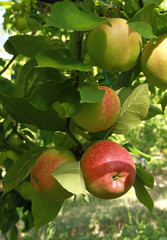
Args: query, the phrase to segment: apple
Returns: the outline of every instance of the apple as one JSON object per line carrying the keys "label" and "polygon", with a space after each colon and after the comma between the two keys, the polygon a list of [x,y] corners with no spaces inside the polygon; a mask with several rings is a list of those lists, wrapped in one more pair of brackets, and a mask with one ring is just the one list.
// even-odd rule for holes
{"label": "apple", "polygon": [[87,190],[93,195],[99,198],[106,199],[112,199],[117,198],[125,194],[131,187],[135,181],[136,171],[135,165],[131,156],[127,150],[122,146],[115,142],[108,140],[102,140],[92,145],[86,150],[81,159],[81,169],[84,177]]}
{"label": "apple", "polygon": [[23,143],[23,141],[17,132],[13,132],[15,133],[10,134],[6,139],[5,141],[7,146],[13,148],[13,149],[17,149],[20,148]]}
{"label": "apple", "polygon": [[25,181],[23,182],[22,182],[19,188],[20,195],[26,200],[30,200],[28,201],[32,200],[32,199],[34,195],[35,191],[30,182],[29,181]]}
{"label": "apple", "polygon": [[158,36],[156,43],[155,40],[150,40],[145,46],[142,52],[141,57],[141,66],[142,70],[148,81],[157,87],[161,89],[167,89],[167,34],[163,34],[163,35]]}
{"label": "apple", "polygon": [[80,112],[74,116],[73,117],[74,122],[79,126],[86,130],[90,132],[95,132],[104,130],[112,126],[117,120],[119,116],[121,107],[119,98],[114,90],[113,91],[110,87],[104,86],[99,86],[97,87],[101,90],[105,90],[105,94],[102,100],[96,103],[83,103],[83,106]]}
{"label": "apple", "polygon": [[21,32],[25,30],[27,26],[27,21],[25,17],[21,16],[17,16],[16,19],[16,24],[15,22],[16,29],[20,31]]}
{"label": "apple", "polygon": [[56,148],[49,149],[42,153],[37,160],[31,172],[30,179],[32,185],[36,192],[42,196],[50,200],[55,201],[61,201],[67,199],[72,196],[72,194],[62,187],[54,177],[51,173],[54,173],[57,167],[61,164],[65,162],[72,162],[77,160],[71,151],[67,149],[61,148],[56,147]]}
{"label": "apple", "polygon": [[108,21],[113,25],[110,26],[106,24],[102,24],[89,32],[87,39],[87,51],[90,57],[96,65],[106,71],[127,71],[134,67],[137,62],[141,49],[142,42],[141,37],[134,29],[132,26],[128,25],[126,20],[121,18],[108,18]]}

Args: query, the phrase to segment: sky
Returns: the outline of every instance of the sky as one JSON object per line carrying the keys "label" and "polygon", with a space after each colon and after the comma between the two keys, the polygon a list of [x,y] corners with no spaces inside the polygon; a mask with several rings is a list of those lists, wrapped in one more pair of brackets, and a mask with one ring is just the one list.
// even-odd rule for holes
{"label": "sky", "polygon": [[5,12],[5,9],[2,9],[2,7],[0,7],[0,35],[1,33],[0,40],[0,58],[9,59],[11,59],[12,56],[6,52],[3,48],[4,43],[5,43],[9,36],[9,34],[5,33],[7,34],[2,34],[3,24],[3,16]]}

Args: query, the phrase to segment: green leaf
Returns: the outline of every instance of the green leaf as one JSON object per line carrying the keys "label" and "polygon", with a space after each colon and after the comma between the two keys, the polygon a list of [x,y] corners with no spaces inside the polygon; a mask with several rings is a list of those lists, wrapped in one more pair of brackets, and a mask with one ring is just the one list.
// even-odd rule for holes
{"label": "green leaf", "polygon": [[131,150],[129,151],[136,155],[140,155],[144,157],[144,159],[145,157],[148,162],[151,161],[151,156],[142,152],[136,148],[136,147],[131,144],[128,143],[123,146],[128,150]]}
{"label": "green leaf", "polygon": [[81,97],[80,103],[94,103],[98,102],[104,97],[105,93],[105,91],[103,90],[99,90],[97,85],[90,85],[85,83],[81,83],[78,85],[78,89],[80,93],[80,97]]}
{"label": "green leaf", "polygon": [[157,115],[162,114],[163,114],[162,110],[157,107],[153,105],[150,105],[150,106],[147,117],[146,116],[146,120],[148,120],[152,118]]}
{"label": "green leaf", "polygon": [[36,55],[36,59],[38,63],[38,66],[36,67],[48,67],[55,68],[63,70],[71,70],[86,71],[90,71],[91,68],[92,67],[83,63],[79,60],[71,55],[70,51],[68,49],[64,48],[60,47],[62,48],[53,48],[45,50],[40,52]]}
{"label": "green leaf", "polygon": [[41,227],[51,221],[55,219],[61,208],[63,203],[62,201],[51,201],[40,196],[41,195],[36,194],[35,195],[32,200],[32,214],[33,212],[35,230],[38,231],[40,227]]}
{"label": "green leaf", "polygon": [[149,173],[145,171],[145,170],[141,165],[137,164],[135,164],[136,166],[136,171],[137,171],[136,173],[138,177],[142,181],[144,185],[152,189],[153,189],[154,185],[154,180],[153,176]]}
{"label": "green leaf", "polygon": [[138,63],[130,70],[126,72],[122,72],[119,76],[117,80],[113,86],[113,89],[119,89],[123,87],[130,87],[132,83],[138,76],[141,71],[140,61],[138,61]]}
{"label": "green leaf", "polygon": [[142,121],[147,117],[150,104],[150,100],[149,96],[148,85],[146,84],[141,84],[133,90],[133,91],[127,98],[123,103],[119,119],[118,120],[112,131],[115,133],[119,134],[123,134],[129,131],[133,128],[137,126]]}
{"label": "green leaf", "polygon": [[46,130],[50,131],[61,130],[63,131],[65,127],[65,120],[61,119],[58,114],[57,112],[52,109],[48,110],[40,110],[36,108],[26,100],[21,98],[9,96],[4,94],[0,91],[0,97],[1,103],[10,116],[17,122],[21,123],[34,125],[38,127],[39,129]]}
{"label": "green leaf", "polygon": [[148,24],[144,22],[129,22],[128,24],[132,26],[136,31],[137,32],[143,37],[147,39],[155,38],[157,36],[155,35],[154,35],[152,27]]}
{"label": "green leaf", "polygon": [[152,212],[154,205],[153,201],[147,190],[144,185],[140,178],[137,175],[135,181],[135,182],[133,186],[134,186],[136,195],[139,201],[148,208],[149,211]]}
{"label": "green leaf", "polygon": [[17,35],[9,38],[5,44],[5,49],[10,53],[16,55],[21,54],[25,56],[30,58],[35,57],[35,56],[38,52],[47,48],[49,47],[48,42],[45,37],[39,36],[21,35]]}
{"label": "green leaf", "polygon": [[109,23],[107,19],[105,18],[101,18],[96,16],[91,13],[89,14],[77,8],[76,4],[68,1],[62,1],[64,2],[59,2],[55,3],[51,9],[51,15],[46,25],[47,26],[52,26],[65,29],[67,30],[80,31],[86,31],[94,28],[103,23]]}
{"label": "green leaf", "polygon": [[7,173],[3,179],[3,188],[4,194],[5,194],[10,191],[14,188],[27,177],[30,173],[38,157],[45,149],[44,147],[37,147],[33,149],[28,151],[17,160],[7,172]]}
{"label": "green leaf", "polygon": [[16,78],[15,87],[15,96],[20,97],[22,97],[26,95],[29,87],[32,83],[36,75],[36,69],[34,68],[37,64],[35,60],[34,59],[30,59],[29,61],[25,63],[25,64],[21,69],[19,73]]}
{"label": "green leaf", "polygon": [[1,91],[7,94],[12,94],[13,92],[14,87],[13,86],[12,82],[5,78],[1,76],[0,77],[0,91]]}
{"label": "green leaf", "polygon": [[[65,117],[70,117],[74,115],[79,111],[81,107],[79,103],[80,99],[79,94],[77,90],[73,85],[73,79],[67,79],[69,80],[62,82],[64,83],[58,82],[48,81],[41,84],[36,88],[29,99],[30,102],[37,108],[41,110],[45,110],[48,109],[53,103],[53,108],[60,113],[59,111],[60,109],[62,112],[62,107],[63,109],[63,115],[65,115]],[[61,114],[58,115],[62,116]]]}
{"label": "green leaf", "polygon": [[57,181],[67,190],[72,193],[76,195],[83,195],[88,202],[88,197],[86,191],[86,189],[82,173],[80,167],[80,162],[67,162],[62,164],[61,164],[52,175],[56,178]]}
{"label": "green leaf", "polygon": [[163,112],[164,112],[165,109],[167,105],[167,92],[165,93],[164,94],[161,99],[160,99],[158,103],[161,104]]}

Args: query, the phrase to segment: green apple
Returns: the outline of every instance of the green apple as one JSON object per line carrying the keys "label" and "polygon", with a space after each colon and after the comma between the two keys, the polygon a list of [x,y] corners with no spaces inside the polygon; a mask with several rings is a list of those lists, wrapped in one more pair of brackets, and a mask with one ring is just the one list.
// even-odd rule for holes
{"label": "green apple", "polygon": [[150,40],[145,46],[142,52],[141,59],[141,66],[142,70],[148,81],[154,85],[155,86],[161,89],[167,89],[167,34],[163,34],[158,37],[157,41],[153,40]]}
{"label": "green apple", "polygon": [[136,170],[135,165],[131,156],[127,150],[119,144],[112,141],[107,140],[103,140],[96,143],[92,145],[86,150],[81,159],[81,168],[84,178],[87,190],[93,195],[99,198],[106,199],[112,199],[117,198],[125,194],[132,186],[135,180],[136,174]]}
{"label": "green apple", "polygon": [[26,29],[27,25],[27,21],[25,17],[23,16],[18,16],[17,15],[15,24],[17,31],[18,29],[21,33],[22,32]]}
{"label": "green apple", "polygon": [[37,160],[31,172],[31,183],[36,192],[42,196],[50,200],[55,201],[61,201],[69,198],[73,195],[72,194],[62,187],[54,177],[54,176],[51,174],[55,172],[56,168],[60,165],[65,162],[72,162],[76,161],[76,159],[74,155],[70,150],[56,147],[56,148],[49,149],[44,152]]}
{"label": "green apple", "polygon": [[6,145],[9,147],[14,148],[12,149],[16,149],[20,148],[23,143],[23,141],[17,132],[15,132],[13,133],[7,137],[5,141],[6,141]]}
{"label": "green apple", "polygon": [[101,90],[105,90],[105,94],[103,98],[100,102],[94,103],[84,103],[82,108],[80,112],[77,115],[73,116],[73,119],[76,124],[86,130],[90,132],[96,132],[104,130],[112,126],[117,120],[119,116],[121,107],[119,98],[114,90],[106,86],[99,86],[98,88]]}
{"label": "green apple", "polygon": [[134,29],[132,26],[128,25],[126,20],[121,18],[110,18],[108,19],[112,26],[106,24],[102,24],[89,32],[87,39],[87,51],[90,57],[96,65],[106,71],[127,71],[134,67],[137,62],[141,49],[142,42],[141,37]]}
{"label": "green apple", "polygon": [[25,181],[21,183],[19,190],[21,196],[26,200],[32,200],[32,199],[34,195],[35,191],[30,182],[29,181]]}

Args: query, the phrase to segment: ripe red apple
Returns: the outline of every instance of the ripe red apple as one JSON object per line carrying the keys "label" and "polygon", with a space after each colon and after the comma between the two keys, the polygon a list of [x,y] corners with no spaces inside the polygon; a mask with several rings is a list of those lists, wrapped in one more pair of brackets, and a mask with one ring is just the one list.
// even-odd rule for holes
{"label": "ripe red apple", "polygon": [[145,46],[142,53],[141,58],[141,66],[142,70],[148,81],[157,87],[163,89],[167,89],[167,34],[164,34],[159,36],[156,43],[152,40],[149,41]]}
{"label": "ripe red apple", "polygon": [[123,147],[117,143],[108,140],[104,140],[96,143],[89,147],[85,152],[81,159],[81,167],[82,171],[85,181],[87,189],[91,194],[99,198],[106,199],[112,199],[117,198],[125,194],[131,187],[135,181],[136,171],[135,165],[128,151]]}
{"label": "ripe red apple", "polygon": [[56,169],[59,165],[65,162],[69,162],[76,161],[76,159],[72,152],[70,150],[61,148],[51,148],[53,149],[46,150],[37,160],[31,172],[31,183],[36,192],[42,196],[50,200],[55,201],[61,201],[66,199],[72,196],[72,194],[62,187],[54,177],[52,174]]}
{"label": "ripe red apple", "polygon": [[134,67],[137,62],[141,49],[142,40],[140,35],[136,32],[132,26],[128,25],[126,20],[121,18],[110,18],[108,19],[112,26],[106,24],[102,24],[89,32],[87,39],[87,50],[90,57],[96,65],[106,71],[127,71]]}
{"label": "ripe red apple", "polygon": [[99,131],[104,130],[110,127],[115,123],[119,116],[121,107],[119,98],[114,90],[106,86],[99,86],[98,88],[101,90],[105,90],[105,94],[102,100],[96,103],[83,103],[83,106],[81,110],[78,114],[73,117],[74,122],[79,126],[86,130],[90,132],[95,132]]}

